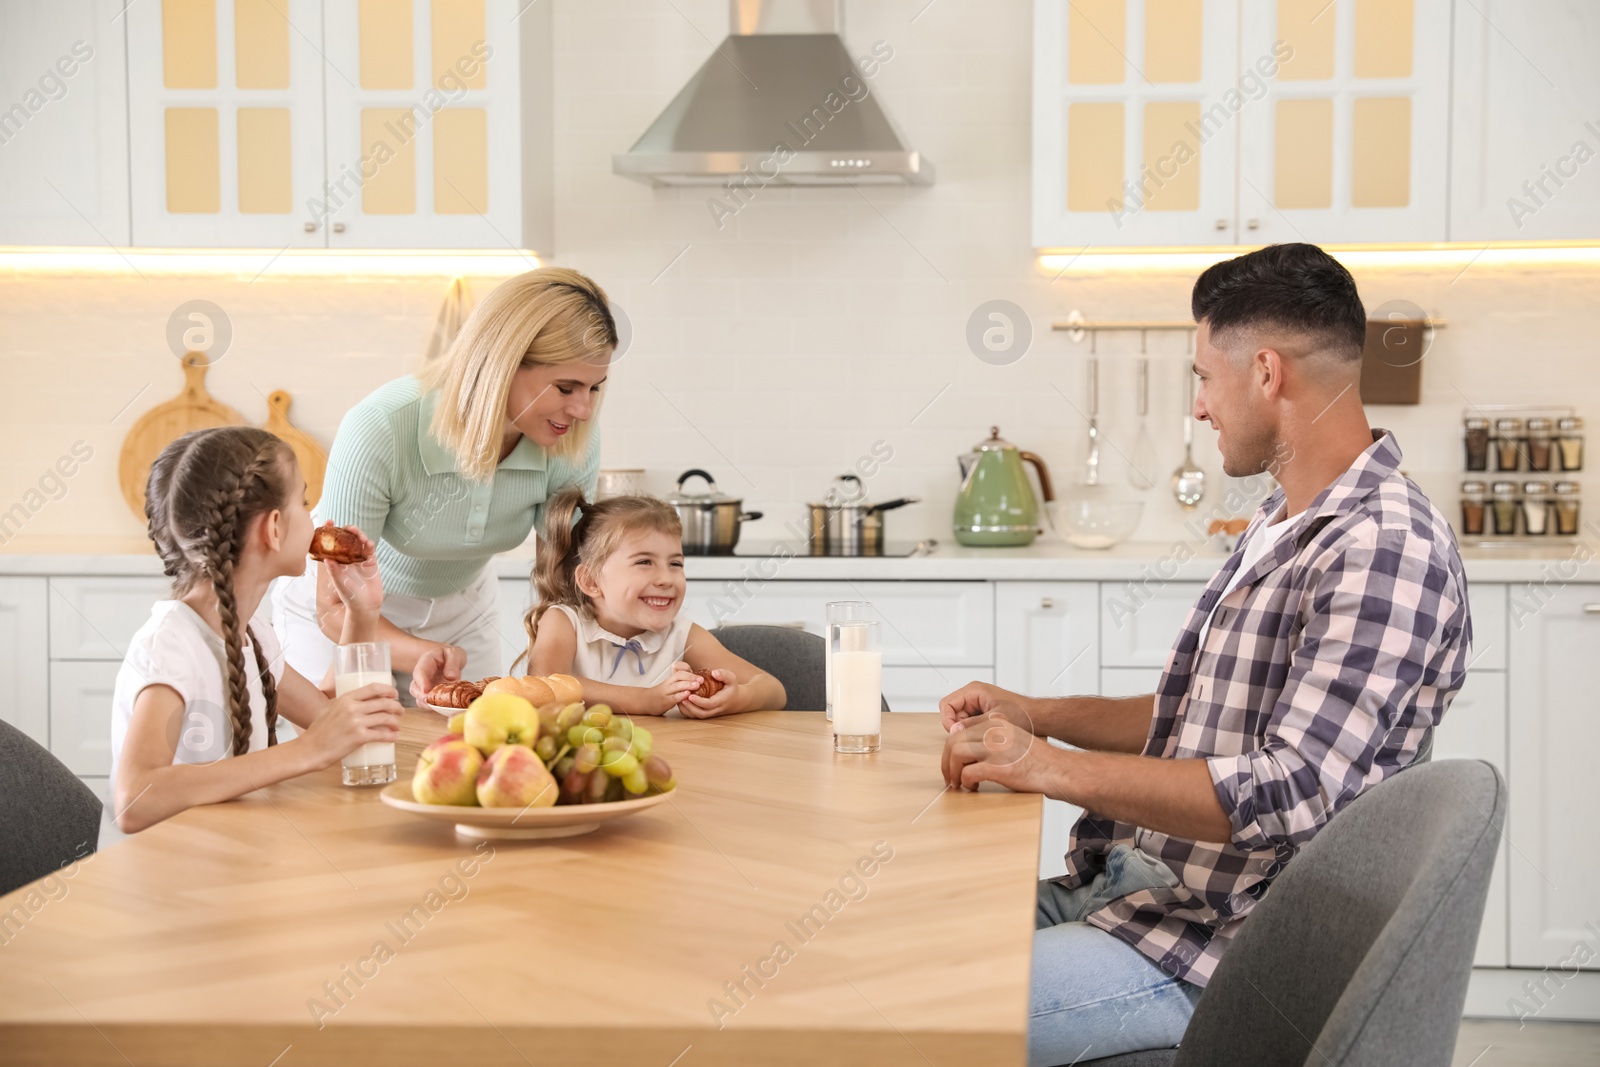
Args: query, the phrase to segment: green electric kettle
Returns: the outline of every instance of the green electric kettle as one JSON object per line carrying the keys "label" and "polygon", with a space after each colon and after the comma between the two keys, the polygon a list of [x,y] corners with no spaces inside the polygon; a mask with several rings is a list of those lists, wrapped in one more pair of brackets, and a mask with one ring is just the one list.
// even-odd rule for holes
{"label": "green electric kettle", "polygon": [[1039,502],[1027,477],[1024,462],[1034,464],[1046,504],[1055,499],[1047,466],[1038,455],[1022,450],[999,437],[998,427],[991,427],[990,437],[976,445],[971,453],[958,457],[962,480],[954,508],[954,536],[958,543],[971,546],[1027,546],[1033,542],[1038,531]]}

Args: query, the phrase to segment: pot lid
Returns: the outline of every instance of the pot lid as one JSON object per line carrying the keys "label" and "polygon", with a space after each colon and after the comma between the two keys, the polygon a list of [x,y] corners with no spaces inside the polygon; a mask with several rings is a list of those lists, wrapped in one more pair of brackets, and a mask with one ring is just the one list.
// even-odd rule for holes
{"label": "pot lid", "polygon": [[990,437],[973,446],[973,451],[978,452],[1016,450],[1016,446],[1000,438],[998,426],[991,426]]}
{"label": "pot lid", "polygon": [[[738,504],[742,502],[742,498],[720,492],[713,477],[706,471],[699,469],[690,469],[681,474],[677,480],[677,491],[668,496],[667,503],[673,506],[685,505],[704,506],[727,503]],[[701,493],[688,492],[684,488],[684,482],[696,477],[703,479],[707,489]]]}

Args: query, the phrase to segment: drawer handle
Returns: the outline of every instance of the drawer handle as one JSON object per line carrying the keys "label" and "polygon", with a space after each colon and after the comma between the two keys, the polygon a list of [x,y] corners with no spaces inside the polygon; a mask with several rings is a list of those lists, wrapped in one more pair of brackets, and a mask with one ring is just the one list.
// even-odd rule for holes
{"label": "drawer handle", "polygon": [[1042,597],[1040,603],[1041,610],[1051,610],[1054,606],[1053,598],[1049,597]]}
{"label": "drawer handle", "polygon": [[1583,612],[1587,614],[1600,614],[1600,603],[1587,603],[1583,605]]}

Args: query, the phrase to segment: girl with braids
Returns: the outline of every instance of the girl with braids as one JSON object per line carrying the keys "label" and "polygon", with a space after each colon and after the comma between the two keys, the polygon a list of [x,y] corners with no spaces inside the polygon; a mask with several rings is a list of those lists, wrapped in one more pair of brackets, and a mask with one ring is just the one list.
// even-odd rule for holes
{"label": "girl with braids", "polygon": [[[686,591],[679,517],[671,507],[652,497],[620,495],[590,505],[578,488],[558,493],[547,505],[545,527],[539,539],[533,578],[540,603],[526,615],[530,670],[539,675],[562,673],[580,678],[586,702],[603,702],[627,714],[662,715],[676,707],[687,717],[704,718],[741,711],[784,708],[787,694],[778,680],[729,651],[712,634],[680,613]],[[708,698],[695,695],[702,681],[696,670],[709,670],[723,688]]]}
{"label": "girl with braids", "polygon": [[[133,638],[115,684],[112,723],[112,776],[117,825],[133,833],[192,806],[229,800],[269,784],[332,765],[362,743],[395,740],[402,711],[393,685],[373,684],[334,700],[283,662],[280,647],[262,603],[272,580],[304,572],[313,526],[305,500],[305,484],[291,449],[274,435],[255,428],[229,427],[190,432],[165,448],[152,467],[145,495],[148,531],[174,587],[174,599],[156,603],[151,617]],[[373,561],[345,566],[330,564],[330,580],[343,604],[343,642],[375,640],[383,592]],[[298,728],[298,735],[279,744],[279,716]]]}

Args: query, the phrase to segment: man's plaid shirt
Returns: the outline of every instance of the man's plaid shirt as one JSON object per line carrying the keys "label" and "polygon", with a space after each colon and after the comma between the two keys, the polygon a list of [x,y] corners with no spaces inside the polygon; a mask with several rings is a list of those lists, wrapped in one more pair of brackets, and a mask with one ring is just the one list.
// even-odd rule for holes
{"label": "man's plaid shirt", "polygon": [[[1233,555],[1209,583],[1185,621],[1161,678],[1144,756],[1207,760],[1216,795],[1233,828],[1232,839],[1224,843],[1196,842],[1085,813],[1073,829],[1064,883],[1072,888],[1094,878],[1113,844],[1131,845],[1162,861],[1177,876],[1177,886],[1124,895],[1086,918],[1160,963],[1168,973],[1203,987],[1243,919],[1296,850],[1357,795],[1412,763],[1465,679],[1471,635],[1466,583],[1451,527],[1417,487],[1397,471],[1402,453],[1391,434],[1378,430],[1371,445],[1340,478],[1322,492],[1226,598],[1218,599],[1241,561],[1244,541],[1284,507],[1281,487],[1265,499]],[[1214,603],[1217,611],[1198,648]]]}

